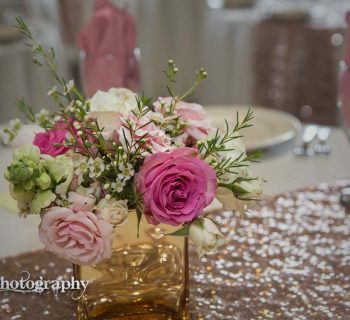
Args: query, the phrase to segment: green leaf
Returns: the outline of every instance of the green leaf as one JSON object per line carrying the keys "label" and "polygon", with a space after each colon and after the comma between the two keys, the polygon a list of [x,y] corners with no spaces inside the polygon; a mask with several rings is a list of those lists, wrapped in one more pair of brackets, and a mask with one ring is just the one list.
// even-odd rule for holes
{"label": "green leaf", "polygon": [[142,218],[143,211],[141,206],[139,205],[136,206],[137,223],[137,238],[139,238],[140,223]]}
{"label": "green leaf", "polygon": [[171,233],[166,234],[166,235],[173,236],[188,236],[189,234],[189,232],[190,224],[185,224],[183,227]]}
{"label": "green leaf", "polygon": [[25,102],[24,98],[19,98],[21,99],[17,99],[16,104],[17,108],[26,116],[29,121],[34,122],[35,122],[35,116],[33,111],[31,107]]}
{"label": "green leaf", "polygon": [[245,157],[244,161],[255,162],[259,162],[258,159],[262,157],[264,153],[262,152],[264,151],[259,150],[257,151],[256,151],[246,156],[246,159]]}
{"label": "green leaf", "polygon": [[248,192],[239,186],[235,184],[227,184],[219,183],[219,187],[223,187],[232,191],[233,195],[236,197],[238,197],[243,196],[243,195],[248,193]]}

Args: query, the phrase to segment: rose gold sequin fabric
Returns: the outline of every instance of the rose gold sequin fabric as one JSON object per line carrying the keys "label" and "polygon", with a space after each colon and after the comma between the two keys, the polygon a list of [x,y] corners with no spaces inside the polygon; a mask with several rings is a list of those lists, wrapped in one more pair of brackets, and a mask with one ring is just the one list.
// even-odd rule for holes
{"label": "rose gold sequin fabric", "polygon": [[[217,254],[208,256],[200,261],[192,248],[190,255],[190,301],[191,319],[244,319],[255,320],[259,319],[342,320],[350,319],[350,214],[339,202],[339,189],[350,185],[350,180],[344,180],[331,184],[325,184],[276,196],[260,203],[244,215],[228,212],[216,216],[229,240],[226,247],[221,248]],[[51,291],[42,295],[0,292],[0,320],[31,319],[74,319],[74,303],[68,294],[59,296],[56,301]],[[0,275],[8,279],[19,279],[22,270],[30,271],[33,280],[43,274],[45,279],[68,278],[72,275],[71,265],[44,251],[38,251],[0,260]]]}

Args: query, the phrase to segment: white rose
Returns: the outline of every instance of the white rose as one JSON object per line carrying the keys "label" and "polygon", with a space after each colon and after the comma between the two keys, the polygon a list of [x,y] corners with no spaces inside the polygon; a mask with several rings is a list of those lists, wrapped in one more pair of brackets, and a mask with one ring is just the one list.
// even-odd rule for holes
{"label": "white rose", "polygon": [[95,208],[95,212],[102,218],[113,225],[120,225],[126,220],[128,213],[128,211],[127,200],[121,200],[109,199],[109,200],[104,198],[99,202]]}
{"label": "white rose", "polygon": [[236,184],[247,193],[245,193],[243,195],[239,196],[243,199],[258,199],[262,198],[263,194],[262,180],[259,178],[251,180],[240,182]]}
{"label": "white rose", "polygon": [[216,198],[221,202],[225,210],[228,210],[237,211],[243,214],[245,210],[249,204],[249,202],[247,201],[241,200],[237,198],[233,195],[232,191],[228,189],[223,187],[219,187],[217,190]]}
{"label": "white rose", "polygon": [[[242,181],[234,184],[239,192],[239,199],[235,197],[232,191],[224,187],[219,187],[217,191],[216,198],[222,203],[225,210],[233,210],[242,213],[248,208],[256,202],[253,200],[260,200],[264,198],[263,192],[263,188],[262,184],[263,180],[260,178],[247,181]],[[246,175],[247,179],[250,175]]]}
{"label": "white rose", "polygon": [[215,253],[218,247],[226,242],[224,236],[220,231],[217,226],[211,219],[207,218],[201,218],[203,219],[198,219],[193,222],[190,227],[189,232],[189,236],[192,241],[196,247],[198,254],[200,257],[206,254],[211,253]]}
{"label": "white rose", "polygon": [[136,107],[137,103],[136,99],[137,95],[129,89],[123,88],[112,88],[107,92],[101,91],[97,91],[95,95],[91,98],[90,103],[90,108],[91,112],[102,112],[111,111],[126,114]]}

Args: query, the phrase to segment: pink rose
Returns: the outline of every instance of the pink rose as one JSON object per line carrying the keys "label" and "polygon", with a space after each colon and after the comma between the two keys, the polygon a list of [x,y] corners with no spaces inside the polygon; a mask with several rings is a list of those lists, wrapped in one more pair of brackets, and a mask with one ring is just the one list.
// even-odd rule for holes
{"label": "pink rose", "polygon": [[43,216],[39,231],[39,236],[41,241],[47,249],[58,256],[76,264],[85,265],[94,264],[104,259],[111,257],[112,251],[113,230],[112,225],[104,220],[99,220],[93,212],[86,211],[82,211],[75,213],[69,208],[57,207],[53,207]]}
{"label": "pink rose", "polygon": [[[134,134],[134,140],[142,139],[146,142],[141,146],[145,151],[149,146],[151,149],[151,153],[163,152],[167,151],[171,149],[171,139],[165,133],[165,132],[155,125],[150,118],[152,114],[148,113],[140,119],[136,119],[135,115],[132,113],[128,115],[127,119],[133,123],[137,128]],[[126,149],[127,140],[131,145],[131,136],[130,132],[126,127],[126,119],[124,119],[124,126],[120,128],[118,132],[119,140]]]}
{"label": "pink rose", "polygon": [[63,144],[66,136],[68,132],[66,129],[53,129],[48,131],[39,133],[36,134],[34,140],[33,144],[39,147],[41,154],[47,154],[53,156],[64,154],[70,149]]}
{"label": "pink rose", "polygon": [[[175,107],[175,113],[188,123],[185,129],[185,133],[181,136],[180,142],[185,142],[189,138],[197,140],[204,140],[207,136],[215,131],[207,114],[201,105],[194,103],[189,103],[182,101],[178,101]],[[156,112],[165,112],[164,108],[169,107],[173,103],[173,99],[170,96],[165,98],[159,98],[157,102],[154,105]]]}
{"label": "pink rose", "polygon": [[71,191],[68,195],[68,199],[71,204],[71,208],[74,212],[85,211],[92,211],[96,200],[96,198],[92,195],[85,196],[80,194],[76,192]]}
{"label": "pink rose", "polygon": [[144,196],[144,212],[149,223],[156,225],[159,223],[163,223],[175,226],[191,221],[202,214],[204,208],[212,202],[216,193],[217,185],[217,179],[215,171],[206,162],[199,158],[197,151],[191,148],[184,147],[168,152],[162,152],[148,156],[136,177],[136,184],[138,191]]}

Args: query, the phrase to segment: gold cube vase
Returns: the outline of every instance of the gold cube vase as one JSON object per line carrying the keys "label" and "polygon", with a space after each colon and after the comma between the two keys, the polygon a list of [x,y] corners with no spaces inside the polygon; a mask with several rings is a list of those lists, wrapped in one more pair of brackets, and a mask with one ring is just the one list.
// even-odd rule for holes
{"label": "gold cube vase", "polygon": [[114,229],[113,252],[111,259],[105,260],[95,265],[89,266],[82,266],[74,265],[75,278],[82,280],[92,280],[85,292],[78,301],[77,308],[77,320],[108,320],[112,319],[149,320],[185,320],[189,319],[188,305],[189,301],[188,272],[188,241],[186,237],[166,236],[175,229],[166,225],[152,226],[143,217],[140,224],[139,237],[137,237],[137,219],[135,210],[130,210],[127,221],[122,225]]}

